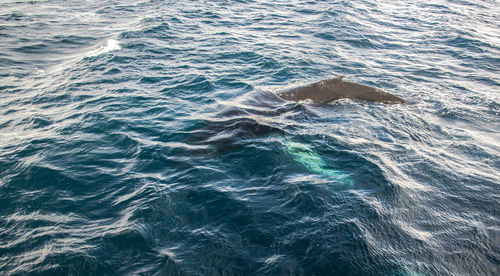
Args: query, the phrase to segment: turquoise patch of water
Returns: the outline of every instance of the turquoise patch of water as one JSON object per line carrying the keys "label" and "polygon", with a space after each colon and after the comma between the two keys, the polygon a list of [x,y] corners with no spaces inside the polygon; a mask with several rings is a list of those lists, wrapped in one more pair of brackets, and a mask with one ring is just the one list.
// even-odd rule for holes
{"label": "turquoise patch of water", "polygon": [[284,138],[282,142],[285,148],[285,152],[291,156],[293,160],[301,164],[310,171],[327,177],[346,186],[354,186],[354,181],[349,174],[342,171],[338,169],[331,168],[323,159],[319,154],[312,149],[309,145],[291,140],[290,138]]}

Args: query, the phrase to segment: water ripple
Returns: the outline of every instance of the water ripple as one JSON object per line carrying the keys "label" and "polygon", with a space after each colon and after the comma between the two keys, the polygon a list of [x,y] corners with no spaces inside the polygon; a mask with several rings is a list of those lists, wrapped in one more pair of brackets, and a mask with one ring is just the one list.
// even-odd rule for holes
{"label": "water ripple", "polygon": [[[500,38],[496,1],[433,0],[429,2],[345,1],[231,1],[134,1],[117,3],[110,1],[5,1],[0,4],[0,222],[0,274],[199,274],[480,275],[499,275],[499,210],[499,88]],[[344,75],[351,81],[374,86],[405,98],[408,104],[392,105],[343,100],[326,105],[282,101],[274,92],[333,76]]]}

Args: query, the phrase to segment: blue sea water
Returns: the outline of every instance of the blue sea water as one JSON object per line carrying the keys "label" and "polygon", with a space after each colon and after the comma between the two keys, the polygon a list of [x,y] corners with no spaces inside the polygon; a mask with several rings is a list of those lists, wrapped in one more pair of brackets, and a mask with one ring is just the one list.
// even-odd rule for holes
{"label": "blue sea water", "polygon": [[[152,275],[500,275],[500,3],[493,0],[416,0],[298,1],[294,0],[186,1],[133,0],[127,1],[37,1],[5,0],[0,3],[0,275],[38,274],[49,275]],[[273,95],[278,90],[327,78],[343,74],[347,80],[376,87],[406,99],[408,103],[391,105],[343,99],[326,105],[282,101]]]}

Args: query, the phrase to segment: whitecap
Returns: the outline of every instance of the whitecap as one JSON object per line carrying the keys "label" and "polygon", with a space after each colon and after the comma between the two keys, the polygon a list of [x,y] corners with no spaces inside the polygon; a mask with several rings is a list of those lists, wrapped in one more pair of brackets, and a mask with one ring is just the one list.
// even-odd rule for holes
{"label": "whitecap", "polygon": [[102,45],[102,46],[96,49],[89,52],[86,56],[89,57],[97,56],[105,53],[121,49],[120,45],[118,41],[114,39],[109,39],[106,44],[107,45]]}

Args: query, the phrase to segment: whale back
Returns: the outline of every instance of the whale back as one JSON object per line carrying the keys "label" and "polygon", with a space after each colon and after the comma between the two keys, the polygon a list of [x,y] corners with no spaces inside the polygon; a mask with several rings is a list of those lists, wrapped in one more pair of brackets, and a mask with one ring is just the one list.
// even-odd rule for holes
{"label": "whale back", "polygon": [[324,80],[315,83],[286,90],[278,93],[279,97],[285,100],[298,101],[310,100],[316,103],[326,103],[343,98],[350,98],[376,102],[393,103],[403,103],[404,100],[396,96],[376,88],[360,84],[344,81],[342,76]]}

